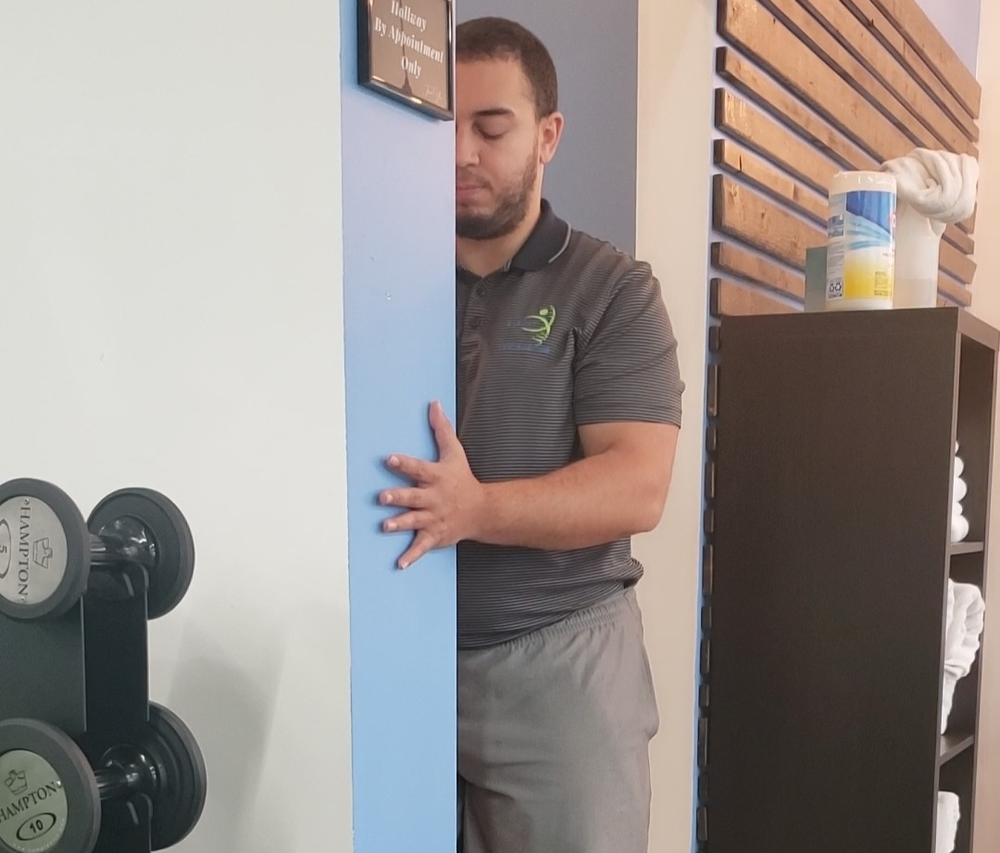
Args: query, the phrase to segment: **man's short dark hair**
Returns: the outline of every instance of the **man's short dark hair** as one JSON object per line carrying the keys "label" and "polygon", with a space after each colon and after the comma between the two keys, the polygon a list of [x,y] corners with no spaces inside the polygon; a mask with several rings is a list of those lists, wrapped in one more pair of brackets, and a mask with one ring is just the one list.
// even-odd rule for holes
{"label": "man's short dark hair", "polygon": [[533,91],[537,118],[542,118],[555,112],[558,108],[558,89],[555,65],[548,50],[538,37],[521,25],[513,21],[498,17],[481,17],[460,24],[456,29],[456,61],[470,61],[512,59],[518,62]]}

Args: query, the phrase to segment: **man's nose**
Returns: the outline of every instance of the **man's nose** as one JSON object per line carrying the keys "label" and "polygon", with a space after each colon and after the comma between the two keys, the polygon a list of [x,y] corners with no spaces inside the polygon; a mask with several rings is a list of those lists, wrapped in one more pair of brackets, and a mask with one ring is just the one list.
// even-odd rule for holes
{"label": "man's nose", "polygon": [[461,168],[478,165],[479,159],[478,146],[473,131],[468,127],[464,127],[460,124],[456,124],[456,166]]}

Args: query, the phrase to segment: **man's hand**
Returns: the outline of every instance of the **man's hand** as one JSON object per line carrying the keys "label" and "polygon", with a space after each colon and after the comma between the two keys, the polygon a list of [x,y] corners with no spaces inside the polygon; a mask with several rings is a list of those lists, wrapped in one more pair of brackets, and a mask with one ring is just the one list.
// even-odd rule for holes
{"label": "man's hand", "polygon": [[410,547],[400,558],[397,564],[400,569],[406,569],[432,549],[449,547],[464,539],[474,538],[481,518],[485,501],[485,489],[472,473],[464,450],[455,431],[439,403],[435,402],[430,408],[429,420],[437,442],[439,462],[430,462],[396,454],[389,457],[388,464],[390,469],[412,480],[415,486],[385,490],[379,495],[382,505],[403,508],[407,511],[385,521],[382,528],[387,532],[415,531],[416,535]]}

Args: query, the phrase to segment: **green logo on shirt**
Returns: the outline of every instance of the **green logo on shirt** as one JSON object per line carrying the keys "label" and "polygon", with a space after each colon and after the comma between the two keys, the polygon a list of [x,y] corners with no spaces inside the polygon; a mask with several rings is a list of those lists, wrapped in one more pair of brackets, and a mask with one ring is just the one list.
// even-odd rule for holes
{"label": "green logo on shirt", "polygon": [[531,334],[533,340],[540,345],[546,342],[550,335],[556,319],[556,310],[554,306],[550,305],[541,309],[537,314],[528,316],[526,320],[529,325],[521,326],[522,330]]}

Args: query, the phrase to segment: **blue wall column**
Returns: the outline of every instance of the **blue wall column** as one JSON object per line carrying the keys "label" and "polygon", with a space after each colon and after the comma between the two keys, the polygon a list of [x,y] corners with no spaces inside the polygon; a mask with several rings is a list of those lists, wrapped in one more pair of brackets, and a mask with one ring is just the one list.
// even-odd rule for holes
{"label": "blue wall column", "polygon": [[380,533],[379,525],[387,513],[376,504],[377,492],[394,482],[383,461],[393,451],[427,458],[435,452],[427,421],[427,404],[439,398],[450,417],[454,414],[454,124],[425,117],[357,85],[357,0],[341,0],[345,348],[349,522],[349,551],[355,852],[360,853],[436,853],[454,849],[456,826],[456,636],[454,551],[434,552],[403,573],[393,567],[410,540]]}

